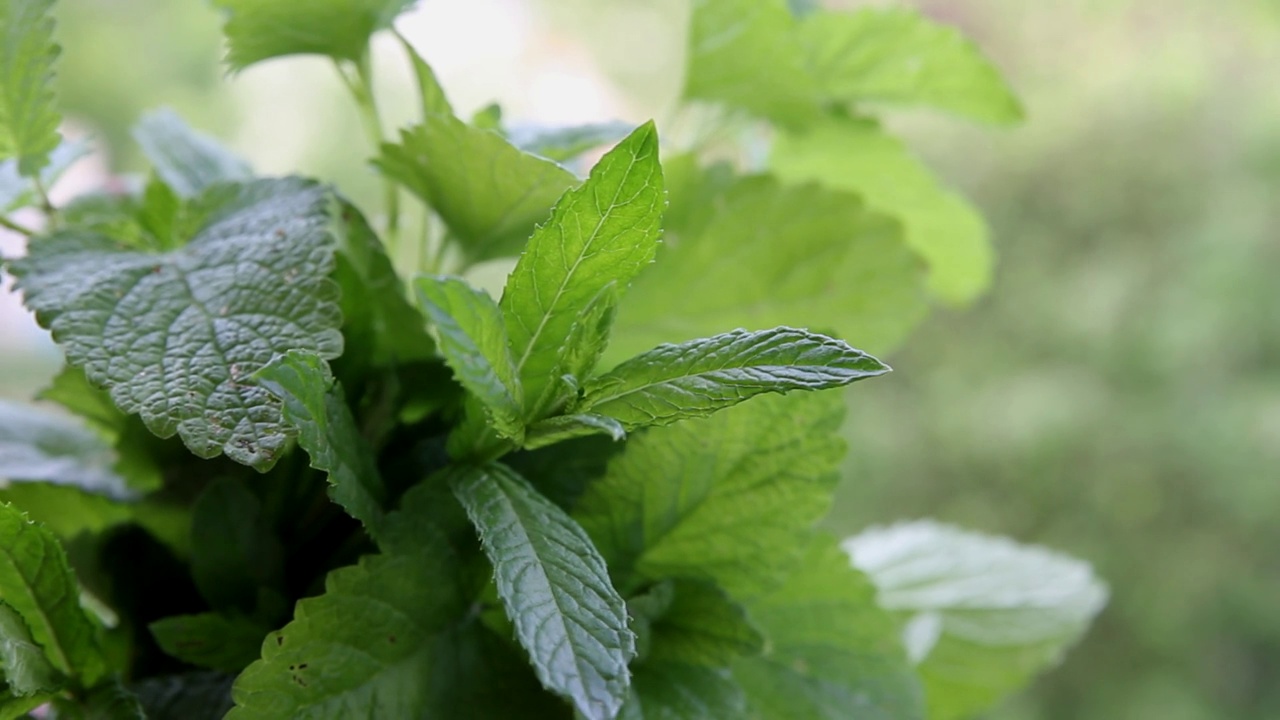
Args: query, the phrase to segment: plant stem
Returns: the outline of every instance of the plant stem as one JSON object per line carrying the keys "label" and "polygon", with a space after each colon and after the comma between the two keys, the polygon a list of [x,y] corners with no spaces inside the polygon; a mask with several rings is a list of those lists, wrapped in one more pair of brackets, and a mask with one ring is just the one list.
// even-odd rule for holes
{"label": "plant stem", "polygon": [[35,230],[26,227],[12,220],[5,216],[0,215],[0,226],[28,237],[32,237],[36,234]]}
{"label": "plant stem", "polygon": [[[343,67],[338,65],[337,70],[356,102],[367,135],[376,154],[385,139],[381,120],[374,95],[372,71],[368,51],[355,65],[356,72],[354,77],[345,72]],[[386,215],[385,240],[388,254],[395,258],[399,229],[399,193],[395,182],[389,179],[384,179],[384,208]]]}
{"label": "plant stem", "polygon": [[46,189],[40,177],[37,174],[31,178],[32,182],[40,201],[40,206],[47,218],[50,229],[56,229],[60,223],[59,212],[52,202]]}

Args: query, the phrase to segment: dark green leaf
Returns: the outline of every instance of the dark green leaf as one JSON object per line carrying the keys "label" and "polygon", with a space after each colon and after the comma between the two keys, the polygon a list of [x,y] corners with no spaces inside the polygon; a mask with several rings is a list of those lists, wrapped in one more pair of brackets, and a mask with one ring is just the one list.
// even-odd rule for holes
{"label": "dark green leaf", "polygon": [[222,673],[204,671],[147,678],[137,683],[131,688],[137,695],[149,720],[221,720],[233,706],[230,691],[235,676]]}
{"label": "dark green leaf", "polygon": [[76,421],[26,406],[0,401],[0,480],[19,481],[38,481],[78,487],[86,491],[114,498],[126,498],[132,494],[125,483],[112,469],[115,462],[114,452],[100,438]]}
{"label": "dark green leaf", "polygon": [[83,700],[84,711],[83,720],[148,720],[137,697],[117,679],[111,679],[92,689],[86,694]]}
{"label": "dark green leaf", "polygon": [[666,663],[725,668],[738,657],[759,654],[764,647],[764,639],[747,616],[743,608],[728,597],[719,587],[706,581],[676,580],[673,585],[671,602],[650,625],[651,647],[645,663]]}
{"label": "dark green leaf", "polygon": [[985,710],[1006,694],[1025,685],[1036,674],[1058,663],[1067,649],[1077,641],[1106,602],[1107,590],[1087,563],[1034,546],[1019,545],[1005,538],[989,536],[927,521],[870,529],[844,543],[855,564],[870,575],[879,591],[879,604],[904,619],[907,650],[924,682],[930,718],[949,720],[970,717]]}
{"label": "dark green leaf", "polygon": [[9,693],[23,697],[59,691],[63,684],[41,648],[32,637],[30,629],[21,615],[7,603],[0,601],[0,680],[7,684]]}
{"label": "dark green leaf", "polygon": [[52,15],[53,0],[6,0],[0,7],[0,129],[0,159],[16,158],[19,173],[25,177],[34,177],[48,162],[48,156],[60,144],[58,129],[60,118],[56,108],[53,87],[54,63],[61,50],[53,40],[54,22]]}
{"label": "dark green leaf", "polygon": [[630,439],[623,453],[610,460],[606,477],[590,484],[573,514],[595,541],[620,586],[629,588],[668,577],[702,578],[715,581],[735,598],[745,598],[778,582],[799,554],[811,528],[827,509],[845,447],[838,433],[843,414],[843,400],[838,392],[762,398],[707,419],[691,420],[671,427],[651,429]]}
{"label": "dark green leaf", "polygon": [[333,266],[329,194],[320,187],[294,180],[258,181],[246,187],[236,208],[221,212],[184,248],[161,255],[130,250],[96,233],[64,232],[33,244],[27,257],[9,264],[28,305],[64,348],[70,363],[84,368],[91,383],[106,387],[121,410],[139,413],[149,429],[163,438],[178,433],[196,456],[211,457],[223,452],[232,459],[264,470],[274,463],[287,441],[278,402],[249,378],[276,354],[293,349],[311,350],[328,359],[338,356],[342,348],[336,286],[327,277]]}
{"label": "dark green leaf", "polygon": [[605,122],[569,127],[517,126],[510,129],[509,138],[513,144],[525,151],[559,162],[567,161],[589,150],[603,145],[616,143],[625,137],[633,130],[635,126],[619,122]]}
{"label": "dark green leaf", "polygon": [[509,278],[501,301],[501,305],[529,407],[541,399],[545,386],[560,379],[552,375],[580,313],[611,283],[621,292],[653,257],[658,243],[665,200],[656,133],[652,121],[640,127],[601,159],[583,186],[568,193],[557,203],[549,222],[537,229]]}
{"label": "dark green leaf", "polygon": [[258,659],[263,639],[270,629],[244,616],[212,613],[168,617],[150,624],[149,629],[156,641],[164,652],[182,661],[205,668],[237,673]]}
{"label": "dark green leaf", "polygon": [[449,479],[478,532],[495,570],[498,592],[544,687],[571,700],[578,711],[589,720],[608,720],[616,715],[625,697],[629,681],[627,664],[634,654],[634,637],[627,628],[626,605],[610,583],[606,566],[584,531],[559,508],[541,496],[522,478],[502,465],[454,468]]}
{"label": "dark green leaf", "polygon": [[401,144],[384,144],[375,163],[384,175],[403,185],[433,208],[443,219],[470,262],[519,254],[537,223],[545,221],[554,202],[578,180],[561,166],[517,149],[497,133],[469,126],[450,115],[431,115],[416,127],[401,131]]}
{"label": "dark green leaf", "polygon": [[213,608],[220,610],[236,609],[247,614],[255,609],[260,588],[283,589],[284,548],[274,533],[258,499],[239,479],[221,477],[209,484],[196,501],[193,511],[191,531],[192,541],[191,569],[193,578],[201,593]]}
{"label": "dark green leaf", "polygon": [[530,428],[523,445],[525,449],[532,450],[576,438],[599,434],[605,434],[615,441],[620,441],[626,438],[626,432],[619,422],[609,417],[593,414],[576,414],[554,417],[538,422]]}
{"label": "dark green leaf", "polygon": [[667,425],[686,418],[703,417],[763,393],[829,389],[888,372],[889,368],[870,356],[836,339],[786,327],[760,332],[735,331],[710,338],[673,345],[664,345],[627,361],[610,372],[587,383],[579,409],[616,418],[627,430],[656,425]]}
{"label": "dark green leaf", "polygon": [[240,182],[250,180],[254,174],[248,163],[232,153],[211,137],[193,130],[173,111],[167,107],[145,114],[133,131],[133,137],[139,143],[158,176],[181,198],[190,198],[198,195],[212,185],[223,182]]}
{"label": "dark green leaf", "polygon": [[227,63],[237,71],[262,60],[296,54],[321,54],[340,60],[357,61],[363,57],[370,38],[375,32],[390,27],[395,17],[416,0],[313,0],[303,3],[292,0],[215,0],[215,4],[226,12],[227,20],[223,29],[229,48]]}
{"label": "dark green leaf", "polygon": [[631,695],[619,716],[619,720],[746,720],[748,716],[744,692],[725,671],[701,666],[665,663],[643,664],[636,669]]}

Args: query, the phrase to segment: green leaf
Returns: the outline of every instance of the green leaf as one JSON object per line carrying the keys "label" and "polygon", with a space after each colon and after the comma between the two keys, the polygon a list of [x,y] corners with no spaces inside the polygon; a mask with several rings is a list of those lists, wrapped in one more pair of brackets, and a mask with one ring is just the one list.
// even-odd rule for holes
{"label": "green leaf", "polygon": [[804,134],[779,135],[772,151],[771,164],[778,176],[789,183],[817,182],[832,188],[859,193],[871,209],[898,218],[903,224],[906,242],[929,264],[929,289],[944,300],[954,303],[970,302],[991,284],[993,254],[984,220],[963,198],[941,186],[929,169],[913,156],[900,141],[883,133],[873,121],[834,118],[808,129]]}
{"label": "green leaf", "polygon": [[173,657],[196,666],[237,673],[258,659],[262,642],[269,629],[246,617],[236,615],[230,616],[217,613],[173,616],[151,623],[148,628],[163,651]]}
{"label": "green leaf", "polygon": [[218,672],[199,671],[175,675],[153,676],[136,683],[132,687],[143,707],[148,720],[221,720],[233,706],[230,691],[235,676]]}
{"label": "green leaf", "polygon": [[879,590],[879,603],[905,621],[903,635],[910,655],[924,681],[931,719],[968,718],[994,705],[1001,697],[1026,684],[1034,675],[1057,664],[1106,603],[1107,590],[1087,563],[1036,546],[1020,545],[1005,538],[984,535],[929,521],[923,521],[871,529],[844,542],[855,565],[869,574]]}
{"label": "green leaf", "polygon": [[622,453],[611,458],[605,478],[590,484],[573,514],[595,542],[620,587],[631,588],[669,577],[699,578],[715,581],[734,598],[746,598],[776,583],[801,552],[811,527],[827,510],[845,445],[838,432],[845,408],[839,392],[762,398],[712,417],[646,431],[631,438]]}
{"label": "green leaf", "polygon": [[402,47],[410,59],[419,90],[422,103],[424,119],[434,115],[454,116],[455,112],[444,90],[432,68],[408,41],[403,36],[399,36]]}
{"label": "green leaf", "polygon": [[464,610],[464,600],[456,594],[448,554],[441,548],[424,546],[416,553],[364,557],[358,565],[337,570],[328,576],[324,595],[299,601],[293,620],[281,630],[270,634],[262,644],[262,659],[249,666],[234,683],[233,694],[237,707],[226,716],[226,720],[274,720],[367,717],[394,720],[429,717],[435,688],[430,679],[440,660],[435,654],[437,639]]}
{"label": "green leaf", "polygon": [[84,698],[84,720],[148,720],[137,697],[122,685],[119,679],[114,678],[90,690]]}
{"label": "green leaf", "polygon": [[114,452],[99,437],[74,420],[26,406],[0,401],[0,480],[50,483],[75,486],[89,492],[113,498],[126,498],[133,495],[125,483],[112,469],[115,462]]}
{"label": "green leaf", "polygon": [[41,648],[32,637],[30,629],[21,615],[7,603],[0,601],[0,679],[7,683],[9,693],[23,697],[59,691],[63,684]]}
{"label": "green leaf", "polygon": [[664,345],[627,361],[610,372],[587,383],[579,408],[615,418],[628,430],[655,425],[667,425],[686,418],[703,417],[763,393],[829,389],[889,372],[887,365],[839,340],[801,330],[786,327],[761,332],[736,331],[676,345]]}
{"label": "green leaf", "polygon": [[45,695],[39,695],[31,697],[15,697],[9,694],[2,683],[0,683],[0,720],[27,720],[31,717],[27,713],[47,703],[52,697]]}
{"label": "green leaf", "polygon": [[787,126],[801,126],[819,117],[822,111],[817,84],[804,68],[802,50],[795,36],[792,17],[785,0],[695,0],[692,15],[684,97],[721,102],[768,118]]}
{"label": "green leaf", "polygon": [[919,684],[901,648],[894,622],[876,603],[875,590],[865,576],[850,567],[847,560],[829,537],[821,536],[814,541],[783,585],[748,605],[748,611],[770,640],[764,656],[740,659],[734,666],[734,676],[746,691],[755,716],[777,720],[845,720],[852,717],[869,720],[924,720]]}
{"label": "green leaf", "polygon": [[[19,172],[19,164],[17,159],[11,159],[0,162],[0,214],[39,203],[38,192],[32,179],[23,177]],[[84,140],[69,141],[64,139],[49,155],[48,162],[38,173],[42,186],[46,188],[52,187],[63,174],[77,161],[90,153],[92,149],[89,142]]]}
{"label": "green leaf", "polygon": [[218,214],[184,248],[161,254],[133,251],[97,233],[68,231],[33,244],[27,257],[9,264],[27,304],[63,347],[71,364],[84,368],[90,383],[108,388],[116,405],[127,413],[139,413],[149,429],[164,439],[177,433],[196,456],[208,458],[224,452],[232,459],[265,470],[275,462],[288,440],[278,402],[249,378],[275,355],[292,349],[310,350],[327,359],[340,355],[342,347],[336,285],[327,277],[333,266],[329,194],[321,187],[294,180],[274,180],[245,185],[240,205]]}
{"label": "green leaf", "polygon": [[483,404],[494,427],[503,436],[521,440],[524,435],[523,391],[515,367],[501,313],[496,303],[483,291],[472,288],[460,277],[424,276],[416,279],[414,284],[423,307],[439,331],[440,349],[459,382]]}
{"label": "green leaf", "polygon": [[235,155],[210,136],[194,131],[173,111],[165,107],[144,115],[132,133],[160,179],[181,198],[193,198],[216,183],[249,181],[253,176],[253,171],[247,162]]}
{"label": "green leaf", "polygon": [[60,143],[58,129],[60,118],[56,108],[53,86],[55,61],[61,50],[53,40],[54,20],[52,16],[53,0],[6,0],[0,7],[0,92],[0,158],[16,158],[19,172],[24,177],[34,177],[48,162],[48,156]]}
{"label": "green leaf", "polygon": [[631,694],[619,716],[619,720],[746,720],[748,716],[744,692],[725,671],[701,666],[672,663],[646,663],[636,669]]}
{"label": "green leaf", "polygon": [[545,386],[560,379],[552,374],[580,313],[611,283],[621,292],[644,266],[651,262],[657,247],[665,198],[656,131],[651,121],[636,130],[601,159],[583,186],[566,194],[556,205],[549,222],[537,228],[507,282],[501,303],[528,406],[540,401]]}
{"label": "green leaf", "polygon": [[227,62],[234,72],[258,62],[277,57],[299,54],[320,54],[339,60],[359,61],[364,55],[371,36],[376,32],[390,27],[396,16],[413,4],[416,0],[312,0],[302,3],[291,0],[215,0],[215,4],[226,12],[227,20],[223,29],[229,48]]}
{"label": "green leaf", "polygon": [[610,583],[606,566],[584,531],[559,508],[544,498],[522,478],[504,466],[459,467],[452,470],[450,481],[477,530],[486,552],[494,566],[498,592],[516,629],[517,638],[527,651],[543,686],[569,699],[587,720],[605,720],[615,717],[626,695],[629,679],[627,664],[634,654],[634,637],[627,628],[626,605]]}
{"label": "green leaf", "polygon": [[519,126],[511,128],[508,135],[511,142],[524,151],[559,162],[570,160],[594,148],[620,141],[634,130],[634,126],[620,122],[604,122],[568,127]]}
{"label": "green leaf", "polygon": [[531,451],[515,452],[504,457],[503,462],[529,481],[542,494],[564,509],[571,510],[588,484],[602,478],[608,461],[623,450],[624,444],[607,437],[596,434],[565,441]]}
{"label": "green leaf", "polygon": [[191,531],[192,543],[191,572],[197,588],[213,608],[220,610],[236,609],[247,614],[255,609],[261,587],[283,591],[285,549],[275,534],[258,498],[238,478],[220,477],[212,481],[197,498],[193,510]]}
{"label": "green leaf", "polygon": [[34,640],[43,650],[50,663],[62,674],[79,679],[84,684],[93,684],[105,674],[105,662],[96,640],[94,626],[79,604],[79,588],[63,550],[52,533],[42,526],[33,524],[12,505],[0,504],[0,598],[24,619]]}
{"label": "green leaf", "polygon": [[523,445],[525,449],[532,450],[576,438],[599,434],[605,434],[615,441],[620,441],[626,438],[626,432],[619,422],[609,417],[593,414],[577,414],[550,418],[539,422],[530,427]]}
{"label": "green leaf", "polygon": [[616,283],[609,283],[581,309],[557,354],[556,361],[550,373],[553,381],[545,385],[541,397],[529,415],[538,419],[551,412],[559,412],[565,404],[575,400],[581,383],[591,376],[607,346],[616,315],[619,292]]}
{"label": "green leaf", "polygon": [[255,375],[265,389],[281,400],[284,420],[298,431],[298,443],[307,451],[313,468],[328,473],[331,497],[376,536],[382,521],[386,491],[378,470],[373,450],[363,438],[342,392],[323,361],[312,352],[291,351],[274,359]]}
{"label": "green leaf", "polygon": [[38,483],[16,483],[0,490],[0,502],[6,502],[21,508],[34,521],[43,524],[64,542],[72,540],[82,532],[98,533],[111,527],[131,522],[137,523],[179,555],[185,558],[190,553],[190,516],[187,508],[158,501],[145,501],[138,503],[119,502],[110,498],[85,492],[76,487]]}
{"label": "green leaf", "polygon": [[872,352],[883,352],[897,345],[926,314],[923,266],[903,241],[899,225],[869,211],[855,195],[810,185],[789,187],[768,176],[735,178],[716,166],[700,172],[687,161],[677,163],[668,173],[679,172],[679,184],[672,186],[672,206],[666,223],[668,236],[655,263],[639,275],[619,311],[608,354],[613,363],[663,343],[693,340],[736,327],[759,330],[786,324],[828,329]]}
{"label": "green leaf", "polygon": [[375,163],[382,173],[419,197],[440,215],[470,262],[519,254],[537,223],[546,221],[552,205],[566,190],[579,182],[571,173],[554,163],[521,151],[495,132],[471,127],[451,115],[431,115],[420,125],[401,131],[401,144],[384,144]]}
{"label": "green leaf", "polygon": [[650,651],[644,663],[666,663],[712,667],[727,667],[737,657],[759,654],[764,649],[764,638],[748,618],[743,608],[728,597],[723,590],[709,581],[675,580],[671,603],[650,625]]}
{"label": "green leaf", "polygon": [[853,12],[820,12],[809,15],[798,25],[799,41],[804,48],[806,66],[827,97],[848,102],[867,100],[930,106],[985,122],[1014,123],[1024,118],[1020,103],[992,64],[981,53],[976,45],[954,28],[932,22],[917,11],[905,8],[868,8]]}

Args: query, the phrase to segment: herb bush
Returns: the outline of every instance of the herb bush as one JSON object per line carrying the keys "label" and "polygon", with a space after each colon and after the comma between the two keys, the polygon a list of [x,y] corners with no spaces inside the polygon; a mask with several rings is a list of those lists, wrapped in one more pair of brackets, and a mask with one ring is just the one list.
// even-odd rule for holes
{"label": "herb bush", "polygon": [[[26,304],[65,352],[67,366],[38,397],[66,412],[0,404],[0,718],[65,718],[959,718],[979,712],[1057,660],[1102,605],[1106,591],[1083,562],[925,521],[875,528],[842,542],[817,529],[837,481],[844,386],[890,369],[833,334],[880,352],[901,340],[935,300],[963,304],[984,290],[992,264],[981,217],[939,183],[868,112],[879,105],[923,105],[994,123],[1017,121],[1021,108],[991,65],[957,33],[906,10],[827,11],[778,0],[700,0],[692,9],[682,137],[660,149],[656,126],[508,127],[495,109],[459,120],[427,63],[404,41],[422,100],[421,121],[386,138],[373,92],[368,42],[411,3],[404,0],[221,0],[232,71],[287,54],[328,55],[365,117],[386,204],[368,216],[326,184],[296,177],[268,178],[167,110],[143,117],[134,135],[154,167],[129,193],[93,193],[56,208],[45,190],[85,147],[61,141],[52,80],[57,55],[51,0],[3,0],[0,7],[0,209],[36,206],[45,216],[38,230],[3,215],[3,226],[29,236],[27,255],[4,262]],[[466,278],[515,257],[498,302]],[[584,152],[610,147],[581,178]]]}

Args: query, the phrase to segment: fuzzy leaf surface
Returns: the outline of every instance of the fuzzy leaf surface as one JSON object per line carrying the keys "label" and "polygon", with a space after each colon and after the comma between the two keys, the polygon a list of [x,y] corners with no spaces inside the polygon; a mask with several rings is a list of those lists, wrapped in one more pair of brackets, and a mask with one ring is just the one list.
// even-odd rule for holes
{"label": "fuzzy leaf surface", "polygon": [[134,251],[103,235],[91,232],[66,231],[33,243],[28,256],[9,265],[28,306],[66,352],[69,363],[83,368],[91,383],[107,388],[119,409],[140,415],[150,431],[164,439],[178,433],[195,455],[206,458],[221,454],[264,471],[276,461],[288,438],[278,402],[249,378],[275,355],[295,349],[309,350],[329,360],[343,350],[336,287],[327,276],[333,267],[332,235],[328,230],[330,199],[325,189],[292,179],[247,184],[232,209],[217,212],[186,246],[165,254]]}
{"label": "fuzzy leaf surface", "polygon": [[615,717],[626,696],[630,678],[627,665],[634,654],[634,638],[628,628],[625,603],[610,582],[606,565],[584,531],[563,511],[537,492],[528,482],[504,466],[492,464],[484,467],[460,467],[452,470],[450,483],[479,533],[485,551],[494,566],[498,593],[544,687],[568,699],[587,720],[608,720]]}
{"label": "fuzzy leaf surface", "polygon": [[667,425],[688,418],[703,417],[763,393],[784,393],[794,390],[819,390],[833,388],[888,372],[889,368],[873,357],[835,339],[802,330],[784,327],[760,332],[736,331],[676,345],[663,345],[628,361],[585,385],[581,409],[615,418],[628,430],[649,426]]}
{"label": "fuzzy leaf surface", "polygon": [[28,406],[0,401],[0,480],[50,483],[75,486],[88,492],[119,499],[129,497],[131,493],[124,481],[113,470],[116,459],[113,451],[104,441],[77,421]]}
{"label": "fuzzy leaf surface", "polygon": [[52,37],[55,23],[52,14],[55,0],[6,0],[0,7],[0,159],[16,158],[19,174],[24,177],[34,177],[48,162],[49,155],[60,144],[58,129],[60,118],[56,108],[53,85],[54,63],[61,50]]}
{"label": "fuzzy leaf surface", "polygon": [[224,182],[241,182],[250,180],[254,174],[248,163],[231,152],[210,136],[196,131],[186,124],[178,114],[167,107],[145,114],[133,131],[133,137],[140,145],[157,174],[179,197],[190,198],[198,195],[213,184]]}
{"label": "fuzzy leaf surface", "polygon": [[371,36],[378,31],[390,27],[396,16],[413,4],[416,0],[311,0],[301,3],[291,0],[215,0],[215,5],[224,11],[227,19],[223,29],[229,49],[226,61],[234,72],[263,60],[297,54],[317,54],[354,62],[361,59]]}

